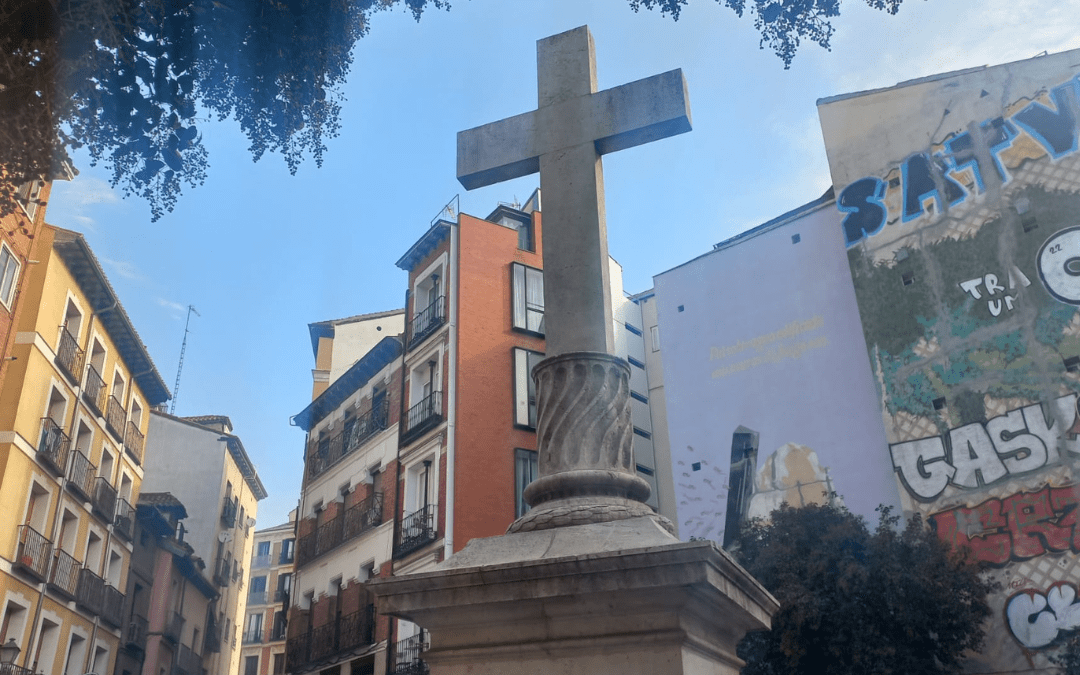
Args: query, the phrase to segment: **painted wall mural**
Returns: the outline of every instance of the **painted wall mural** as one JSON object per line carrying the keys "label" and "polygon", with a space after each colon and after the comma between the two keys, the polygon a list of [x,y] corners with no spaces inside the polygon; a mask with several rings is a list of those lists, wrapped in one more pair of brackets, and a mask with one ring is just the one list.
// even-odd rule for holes
{"label": "painted wall mural", "polygon": [[[871,366],[876,379],[891,463],[905,511],[922,513],[941,539],[966,548],[992,567],[1002,589],[992,601],[999,612],[983,651],[969,664],[972,672],[1034,672],[1046,667],[1046,652],[1060,643],[1060,636],[1080,629],[1080,526],[1080,413],[1080,152],[1080,83],[1075,52],[1060,58],[1038,59],[957,74],[861,96],[824,105],[850,106],[851,114],[881,115],[890,150],[905,146],[891,165],[858,167],[852,139],[825,135],[834,172],[865,176],[838,188],[837,206]],[[922,117],[888,119],[889,102]],[[953,109],[973,115],[955,119]]]}

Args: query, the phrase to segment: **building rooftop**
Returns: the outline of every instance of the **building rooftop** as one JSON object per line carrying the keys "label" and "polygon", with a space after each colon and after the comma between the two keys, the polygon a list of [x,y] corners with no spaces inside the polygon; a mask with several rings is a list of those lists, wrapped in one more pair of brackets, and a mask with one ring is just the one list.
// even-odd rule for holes
{"label": "building rooftop", "polygon": [[313,354],[317,359],[318,353],[318,340],[323,337],[335,337],[335,327],[341,325],[404,314],[406,310],[402,308],[386,311],[363,314],[342,318],[327,320],[308,324],[310,338],[312,343]]}
{"label": "building rooftop", "polygon": [[228,449],[250,489],[251,489],[257,500],[265,499],[268,495],[255,468],[238,436],[209,425],[218,422],[202,423],[195,420],[228,420],[228,417],[217,415],[180,417],[156,410],[151,410],[151,414],[220,435],[222,439],[226,441]]}
{"label": "building rooftop", "polygon": [[49,225],[55,232],[53,246],[85,295],[92,309],[116,346],[151,407],[163,403],[171,397],[170,391],[153,363],[148,352],[100,265],[83,236],[75,232]]}

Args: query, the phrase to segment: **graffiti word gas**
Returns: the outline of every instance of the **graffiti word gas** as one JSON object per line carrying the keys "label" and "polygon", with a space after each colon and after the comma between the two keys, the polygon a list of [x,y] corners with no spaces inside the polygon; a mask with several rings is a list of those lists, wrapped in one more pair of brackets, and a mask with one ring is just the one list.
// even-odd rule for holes
{"label": "graffiti word gas", "polygon": [[969,549],[977,560],[1000,567],[1012,561],[1026,560],[1050,552],[1080,551],[1080,514],[1076,511],[1080,502],[1080,485],[1064,487],[1045,487],[1036,492],[1021,492],[1000,499],[993,498],[973,507],[958,507],[932,515],[929,519],[939,538],[955,547]]}
{"label": "graffiti word gas", "polygon": [[1045,411],[1041,403],[1014,410],[983,423],[976,422],[952,429],[942,435],[890,445],[890,452],[894,467],[904,487],[917,499],[928,502],[936,499],[950,483],[960,488],[973,489],[992,484],[1011,476],[1037,470],[1045,466],[1059,463],[1061,450],[1080,456],[1080,444],[1073,430],[1076,420],[1076,394],[1055,399]]}
{"label": "graffiti word gas", "polygon": [[1037,649],[1051,644],[1058,636],[1061,631],[1072,630],[1080,626],[1080,603],[1076,602],[1077,594],[1076,588],[1066,582],[1059,582],[1049,588],[1045,595],[1034,590],[1025,590],[1011,597],[1006,603],[1006,613],[1008,624],[1013,636],[1020,644],[1029,649]]}

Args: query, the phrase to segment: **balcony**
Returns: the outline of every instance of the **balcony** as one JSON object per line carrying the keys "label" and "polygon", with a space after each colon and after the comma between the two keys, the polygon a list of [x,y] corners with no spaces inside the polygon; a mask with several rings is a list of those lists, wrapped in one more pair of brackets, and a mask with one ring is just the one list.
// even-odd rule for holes
{"label": "balcony", "polygon": [[64,374],[71,380],[72,384],[78,384],[84,357],[84,351],[78,347],[76,338],[63,326],[61,330],[60,340],[55,359],[56,363]]}
{"label": "balcony", "polygon": [[272,557],[269,553],[268,554],[260,555],[253,556],[252,563],[252,569],[260,569],[269,567],[271,563]]}
{"label": "balcony", "polygon": [[38,532],[28,525],[21,525],[19,529],[19,542],[14,567],[21,570],[34,577],[39,581],[44,581],[48,572],[51,550],[51,542]]}
{"label": "balcony", "polygon": [[75,599],[77,589],[80,564],[71,556],[62,550],[57,550],[54,555],[52,566],[48,581],[48,588],[68,600]]}
{"label": "balcony", "polygon": [[204,642],[204,652],[218,653],[221,649],[221,630],[212,616],[208,620],[206,626],[206,632]]}
{"label": "balcony", "polygon": [[100,475],[95,482],[92,497],[92,510],[94,514],[99,516],[105,523],[112,524],[115,518],[117,494],[116,489],[111,485],[106,477]]}
{"label": "balcony", "polygon": [[258,591],[253,590],[248,594],[247,604],[249,608],[256,605],[265,605],[269,604],[269,594],[266,590]]}
{"label": "balcony", "polygon": [[311,633],[307,632],[287,639],[286,646],[286,668],[287,672],[302,672],[308,665],[311,661]]}
{"label": "balcony", "polygon": [[203,671],[202,657],[196,653],[188,646],[181,644],[178,648],[174,670],[182,675],[200,675]]}
{"label": "balcony", "polygon": [[118,442],[123,442],[123,433],[126,414],[122,402],[113,395],[108,400],[106,414],[106,427]]}
{"label": "balcony", "polygon": [[145,650],[148,627],[148,620],[144,617],[137,615],[132,615],[131,619],[128,623],[124,632],[124,641],[127,648],[130,649]]}
{"label": "balcony", "polygon": [[383,510],[383,493],[376,493],[347,509],[344,514],[343,541],[349,540],[382,523]]}
{"label": "balcony", "polygon": [[445,323],[446,317],[446,296],[440,296],[419,313],[415,313],[409,328],[408,349],[413,349]]}
{"label": "balcony", "polygon": [[101,375],[93,365],[87,367],[86,378],[82,393],[85,401],[93,410],[96,414],[100,416],[104,414],[106,407],[106,390],[105,383]]}
{"label": "balcony", "polygon": [[95,477],[96,468],[81,451],[75,451],[68,477],[67,487],[78,495],[85,501],[90,501],[93,491],[93,484]]}
{"label": "balcony", "polygon": [[238,509],[238,500],[227,497],[223,505],[220,517],[222,525],[229,528],[235,527]]}
{"label": "balcony", "polygon": [[367,605],[357,612],[339,617],[328,624],[318,627],[311,631],[310,652],[310,661],[317,662],[331,657],[340,652],[371,644],[374,640],[374,605]]}
{"label": "balcony", "polygon": [[84,567],[80,570],[75,601],[78,606],[95,615],[101,614],[104,602],[105,584],[103,578],[94,573],[89,569]]}
{"label": "balcony", "polygon": [[387,428],[389,417],[389,401],[384,398],[378,405],[348,424],[342,432],[313,444],[313,448],[308,454],[308,466],[309,478],[314,478],[320,475],[343,458],[361,447],[365,441],[378,432]]}
{"label": "balcony", "polygon": [[116,512],[114,522],[114,533],[118,535],[128,542],[133,541],[134,525],[136,514],[136,509],[125,499],[121,498],[116,501]]}
{"label": "balcony", "polygon": [[111,585],[106,585],[104,592],[104,600],[101,615],[102,620],[107,624],[116,628],[122,627],[123,621],[122,619],[123,615],[124,594]]}
{"label": "balcony", "polygon": [[436,540],[435,521],[436,505],[430,504],[408,515],[402,520],[399,540],[394,552],[394,558],[402,557]]}
{"label": "balcony", "polygon": [[62,476],[66,469],[67,461],[70,450],[70,439],[57,423],[49,417],[41,419],[41,434],[37,450],[38,459],[57,476]]}
{"label": "balcony", "polygon": [[14,664],[10,664],[0,663],[0,675],[36,675],[35,671],[30,668],[21,667]]}
{"label": "balcony", "polygon": [[231,561],[227,558],[217,558],[214,568],[213,580],[218,586],[225,587],[229,585],[231,578]]}
{"label": "balcony", "polygon": [[418,634],[401,640],[396,643],[393,654],[394,660],[393,675],[426,675],[430,672],[426,663],[420,658],[420,654],[428,648],[427,635],[425,630]]}
{"label": "balcony", "polygon": [[127,432],[124,441],[124,446],[125,450],[128,454],[137,464],[141,465],[143,460],[145,439],[144,435],[134,421],[128,421]]}
{"label": "balcony", "polygon": [[406,444],[417,438],[422,434],[438,425],[442,420],[442,412],[441,408],[442,398],[441,392],[435,391],[425,397],[407,411],[404,425],[402,429],[400,441],[402,445]]}
{"label": "balcony", "polygon": [[383,493],[377,493],[348,508],[343,514],[325,522],[317,528],[315,532],[300,538],[297,547],[298,566],[304,565],[334,549],[341,544],[358,536],[382,522]]}
{"label": "balcony", "polygon": [[243,644],[258,644],[263,642],[263,633],[261,624],[254,626],[250,626],[243,631],[241,643]]}
{"label": "balcony", "polygon": [[175,644],[179,644],[182,635],[185,619],[179,613],[173,612],[171,618],[167,620],[166,624],[161,632],[163,636]]}

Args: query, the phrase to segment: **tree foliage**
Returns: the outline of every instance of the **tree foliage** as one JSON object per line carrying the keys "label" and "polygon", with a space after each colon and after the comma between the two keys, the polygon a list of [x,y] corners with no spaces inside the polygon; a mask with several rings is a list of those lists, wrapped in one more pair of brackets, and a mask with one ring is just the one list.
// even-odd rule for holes
{"label": "tree foliage", "polygon": [[[373,12],[402,7],[419,19],[426,7],[449,8],[448,0],[0,0],[0,179],[0,216],[12,209],[15,186],[28,179],[50,177],[70,149],[86,148],[94,164],[101,162],[111,171],[113,186],[147,200],[154,221],[173,208],[185,184],[192,187],[205,181],[209,164],[200,129],[209,118],[237,121],[256,161],[268,152],[281,155],[293,173],[307,156],[321,164],[327,141],[338,133],[344,81],[351,67],[354,44],[368,32]],[[832,18],[839,14],[839,0],[718,0],[740,15],[749,10],[766,44],[789,66],[800,41],[809,40],[828,48]],[[656,9],[677,20],[685,0],[628,0],[632,9]],[[866,0],[870,5],[895,13],[901,0]]]}
{"label": "tree foliage", "polygon": [[751,633],[739,644],[739,656],[748,662],[742,675],[891,675],[960,673],[965,651],[977,649],[983,640],[985,619],[992,613],[985,597],[995,587],[981,576],[979,567],[962,551],[952,550],[925,527],[917,516],[898,529],[900,519],[886,507],[879,507],[880,521],[871,533],[863,519],[838,506],[809,506],[798,509],[785,505],[772,513],[769,522],[753,521],[742,530],[737,559],[781,602],[770,631]]}
{"label": "tree foliage", "polygon": [[268,152],[280,154],[294,173],[306,155],[321,163],[327,140],[338,133],[343,84],[350,68],[354,43],[368,31],[371,13],[403,5],[418,18],[427,6],[445,7],[445,0],[0,0],[0,99],[0,151],[6,180],[0,180],[0,209],[11,208],[11,194],[19,181],[50,176],[67,150],[85,146],[94,162],[103,162],[111,169],[114,186],[147,199],[155,220],[174,205],[184,183],[193,186],[204,181],[209,163],[199,127],[209,117],[235,120],[246,135],[254,160]]}
{"label": "tree foliage", "polygon": [[[785,69],[789,68],[802,41],[810,41],[826,49],[830,49],[830,40],[834,31],[831,20],[840,15],[840,0],[715,0],[734,11],[741,18],[746,11],[753,17],[754,26],[761,34],[759,45],[761,49],[770,48],[784,63]],[[676,20],[689,0],[629,0],[634,12],[642,8],[652,10],[656,9]],[[870,7],[896,15],[902,0],[864,0]]]}

